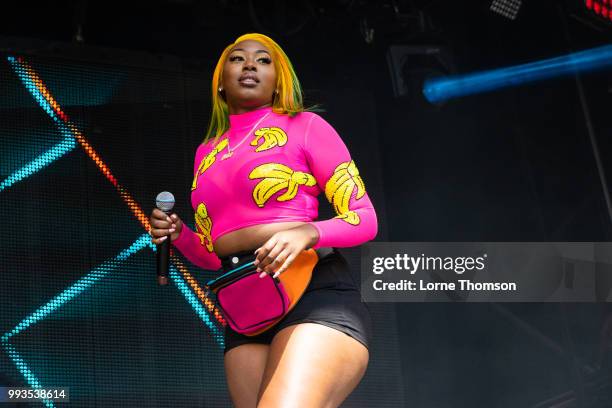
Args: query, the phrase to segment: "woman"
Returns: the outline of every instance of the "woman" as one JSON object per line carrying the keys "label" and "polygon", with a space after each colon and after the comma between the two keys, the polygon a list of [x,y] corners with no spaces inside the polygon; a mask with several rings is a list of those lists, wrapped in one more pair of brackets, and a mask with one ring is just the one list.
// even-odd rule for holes
{"label": "woman", "polygon": [[[261,277],[271,274],[276,277],[287,269],[298,254],[309,248],[317,249],[320,256],[307,289],[295,307],[276,325],[262,334],[250,337],[237,333],[226,325],[224,361],[229,392],[236,407],[336,407],[349,395],[364,375],[369,359],[368,347],[371,339],[371,319],[343,256],[333,248],[355,246],[374,238],[377,232],[376,214],[355,165],[344,143],[331,126],[318,115],[304,110],[300,85],[287,56],[273,40],[261,34],[245,34],[223,51],[213,75],[212,115],[206,139],[196,150],[192,196],[197,232],[187,228],[175,213],[169,217],[157,209],[152,212],[151,221],[153,242],[158,244],[169,236],[173,245],[195,264],[205,269],[226,271],[254,259]],[[324,193],[338,215],[330,220],[314,221],[318,214],[317,194]]]}

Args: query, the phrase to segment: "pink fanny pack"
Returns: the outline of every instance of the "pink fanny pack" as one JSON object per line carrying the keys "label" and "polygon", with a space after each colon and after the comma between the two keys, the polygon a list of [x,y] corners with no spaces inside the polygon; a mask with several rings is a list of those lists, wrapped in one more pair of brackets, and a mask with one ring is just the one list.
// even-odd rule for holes
{"label": "pink fanny pack", "polygon": [[[218,304],[227,322],[234,331],[245,334],[257,332],[265,328],[287,312],[290,301],[281,283],[278,279],[273,279],[269,274],[261,279],[252,262],[243,266],[241,270],[233,270],[211,282],[208,286],[216,294]],[[221,279],[226,275],[226,279]]]}
{"label": "pink fanny pack", "polygon": [[233,330],[242,334],[252,336],[259,334],[271,327],[283,318],[295,305],[303,293],[311,278],[314,266],[318,260],[315,250],[310,249],[302,252],[285,271],[274,279],[269,273],[261,279],[252,261],[231,270],[206,284],[209,290],[216,294],[217,303],[226,321]]}

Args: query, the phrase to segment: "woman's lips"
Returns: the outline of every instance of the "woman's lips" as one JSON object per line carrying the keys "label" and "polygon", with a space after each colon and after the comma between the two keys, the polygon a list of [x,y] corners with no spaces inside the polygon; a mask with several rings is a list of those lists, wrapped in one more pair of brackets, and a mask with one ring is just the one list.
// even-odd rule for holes
{"label": "woman's lips", "polygon": [[239,82],[241,85],[251,87],[256,86],[258,82],[253,78],[248,77],[246,78],[240,79]]}

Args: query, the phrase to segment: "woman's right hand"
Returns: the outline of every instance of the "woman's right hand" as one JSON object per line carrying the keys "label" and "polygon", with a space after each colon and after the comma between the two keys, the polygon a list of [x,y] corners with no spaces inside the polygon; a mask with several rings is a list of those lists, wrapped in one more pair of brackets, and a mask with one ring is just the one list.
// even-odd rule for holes
{"label": "woman's right hand", "polygon": [[166,240],[169,234],[171,242],[177,239],[183,227],[183,221],[175,214],[168,215],[162,211],[156,208],[154,208],[151,215],[150,220],[151,229],[149,233],[154,244],[159,244]]}

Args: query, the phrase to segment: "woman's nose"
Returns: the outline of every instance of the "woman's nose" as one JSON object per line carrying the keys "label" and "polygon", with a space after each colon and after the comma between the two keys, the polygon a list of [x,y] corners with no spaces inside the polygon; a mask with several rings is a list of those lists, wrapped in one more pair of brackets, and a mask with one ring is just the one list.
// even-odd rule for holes
{"label": "woman's nose", "polygon": [[243,65],[243,69],[246,70],[251,70],[256,69],[255,66],[254,61],[247,59]]}

